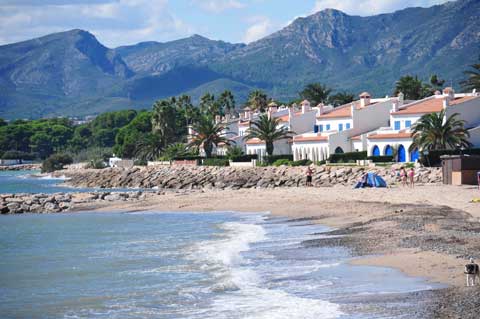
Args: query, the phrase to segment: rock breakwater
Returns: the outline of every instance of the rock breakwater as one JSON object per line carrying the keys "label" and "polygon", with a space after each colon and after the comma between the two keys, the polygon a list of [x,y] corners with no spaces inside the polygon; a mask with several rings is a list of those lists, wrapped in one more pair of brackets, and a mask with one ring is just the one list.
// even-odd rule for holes
{"label": "rock breakwater", "polygon": [[[229,167],[214,167],[169,166],[165,167],[134,167],[129,169],[115,168],[110,168],[98,170],[89,169],[69,170],[57,171],[53,176],[63,176],[68,177],[67,184],[77,187],[129,188],[190,189],[214,188],[219,189],[296,187],[305,185],[305,167],[261,167],[251,168]],[[313,185],[317,187],[331,187],[337,185],[353,185],[367,172],[374,172],[383,177],[390,185],[401,182],[392,168],[339,167],[335,166],[319,166],[314,168]],[[441,168],[417,168],[415,175],[415,182],[422,184],[442,183]]]}

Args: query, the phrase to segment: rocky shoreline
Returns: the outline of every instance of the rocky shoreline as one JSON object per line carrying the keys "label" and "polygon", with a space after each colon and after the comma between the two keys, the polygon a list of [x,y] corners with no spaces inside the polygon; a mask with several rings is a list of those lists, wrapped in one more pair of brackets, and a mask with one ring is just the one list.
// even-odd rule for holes
{"label": "rocky shoreline", "polygon": [[134,191],[130,192],[98,192],[78,193],[30,194],[0,194],[0,214],[43,213],[58,213],[72,211],[79,205],[99,205],[110,202],[134,202],[144,200],[149,196],[154,195],[139,191]]}
{"label": "rocky shoreline", "polygon": [[41,168],[41,164],[20,164],[16,165],[0,165],[0,171],[11,171],[30,170],[40,170]]}
{"label": "rocky shoreline", "polygon": [[[168,166],[166,167],[134,167],[129,169],[115,168],[109,168],[98,170],[89,169],[67,170],[58,171],[54,173],[55,178],[63,176],[69,179],[65,182],[73,187],[122,188],[126,187],[131,188],[188,189],[213,189],[269,188],[286,187],[296,187],[305,185],[305,167],[258,167],[254,168],[222,167]],[[315,166],[313,177],[313,185],[317,187],[331,187],[336,185],[353,186],[367,172],[374,172],[385,179],[389,185],[400,183],[399,178],[391,168],[381,168],[330,166]],[[423,184],[438,184],[442,182],[441,168],[416,168],[415,179],[416,183]]]}

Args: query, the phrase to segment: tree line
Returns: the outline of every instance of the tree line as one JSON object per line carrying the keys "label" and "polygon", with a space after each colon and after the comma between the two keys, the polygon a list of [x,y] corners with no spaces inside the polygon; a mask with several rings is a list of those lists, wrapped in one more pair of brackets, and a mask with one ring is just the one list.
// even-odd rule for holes
{"label": "tree line", "polygon": [[[84,160],[88,157],[105,157],[113,152],[118,156],[145,160],[156,159],[160,157],[168,158],[197,152],[200,145],[206,146],[205,153],[210,155],[214,145],[221,143],[230,144],[229,139],[221,135],[227,128],[216,122],[215,116],[237,115],[239,110],[232,92],[226,90],[217,97],[210,93],[203,95],[197,105],[193,103],[190,96],[186,95],[156,101],[150,110],[125,110],[100,114],[91,122],[75,126],[71,120],[63,118],[31,120],[16,120],[8,123],[0,118],[0,158],[35,158],[44,159],[55,153],[70,153],[79,160]],[[297,103],[306,98],[314,106],[320,103],[337,106],[352,102],[355,95],[346,91],[335,92],[324,84],[318,83],[307,84],[299,94],[299,98],[287,103],[276,101],[260,90],[251,91],[245,105],[254,111],[264,112],[273,101],[278,105]],[[427,83],[415,76],[407,75],[402,77],[396,82],[393,94],[403,93],[406,99],[417,100],[431,95],[444,86],[446,81],[433,74]],[[257,137],[271,141],[270,137],[281,138],[289,134],[285,131],[279,132],[273,128],[278,125],[263,117],[258,120],[257,126],[253,126],[249,138]],[[470,70],[465,71],[466,78],[461,84],[465,90],[480,89],[480,62],[472,65]],[[196,136],[192,136],[192,145],[186,145],[189,124],[193,126]],[[269,142],[268,150],[273,152]]]}

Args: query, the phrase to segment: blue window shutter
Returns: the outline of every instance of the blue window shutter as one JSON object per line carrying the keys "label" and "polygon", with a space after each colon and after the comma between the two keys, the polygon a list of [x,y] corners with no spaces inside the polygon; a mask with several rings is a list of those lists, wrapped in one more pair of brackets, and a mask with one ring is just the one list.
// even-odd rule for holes
{"label": "blue window shutter", "polygon": [[401,122],[399,121],[395,121],[394,124],[394,129],[396,130],[400,130],[400,128]]}
{"label": "blue window shutter", "polygon": [[405,123],[405,127],[407,128],[411,127],[411,120],[407,120]]}
{"label": "blue window shutter", "polygon": [[330,124],[326,124],[326,130],[329,131],[330,129]]}
{"label": "blue window shutter", "polygon": [[338,130],[341,131],[343,131],[343,124],[339,124],[338,126]]}
{"label": "blue window shutter", "polygon": [[319,125],[319,132],[322,132],[323,130],[323,125]]}
{"label": "blue window shutter", "polygon": [[318,129],[319,129],[318,125],[314,125],[314,130],[313,128],[314,133],[318,133]]}
{"label": "blue window shutter", "polygon": [[350,123],[346,123],[346,129],[350,129]]}

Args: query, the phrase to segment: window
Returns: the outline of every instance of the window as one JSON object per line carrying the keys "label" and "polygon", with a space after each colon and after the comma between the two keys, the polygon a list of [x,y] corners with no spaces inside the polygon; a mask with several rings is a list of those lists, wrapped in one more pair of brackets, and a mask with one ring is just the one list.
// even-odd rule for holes
{"label": "window", "polygon": [[394,129],[396,130],[400,130],[401,126],[401,122],[399,121],[395,121],[394,124]]}
{"label": "window", "polygon": [[323,130],[323,125],[319,125],[318,128],[319,126],[319,132],[322,132]]}
{"label": "window", "polygon": [[346,129],[350,129],[350,123],[346,123]]}
{"label": "window", "polygon": [[338,130],[341,131],[343,131],[343,125],[341,122],[338,126]]}
{"label": "window", "polygon": [[319,126],[318,125],[314,125],[313,131],[315,132],[313,133],[318,133],[319,129]]}
{"label": "window", "polygon": [[405,126],[406,128],[410,128],[411,126],[411,120],[406,120],[405,122]]}
{"label": "window", "polygon": [[330,129],[330,124],[326,124],[326,131],[329,131]]}

